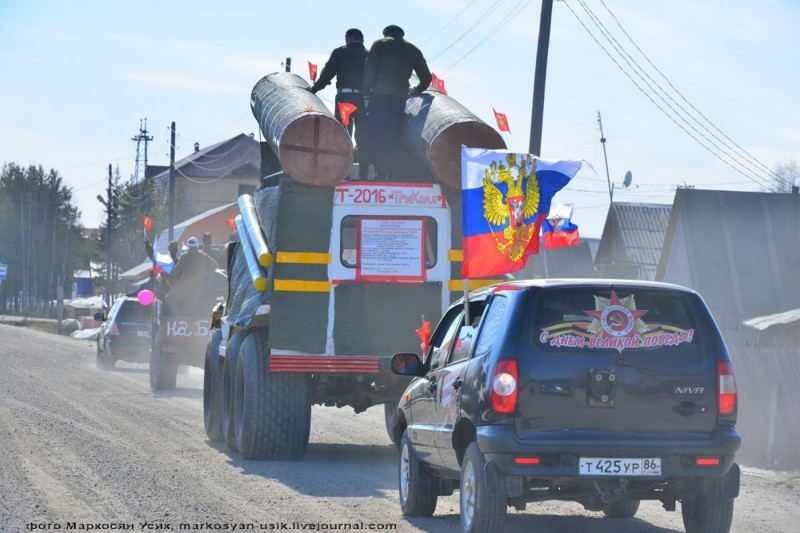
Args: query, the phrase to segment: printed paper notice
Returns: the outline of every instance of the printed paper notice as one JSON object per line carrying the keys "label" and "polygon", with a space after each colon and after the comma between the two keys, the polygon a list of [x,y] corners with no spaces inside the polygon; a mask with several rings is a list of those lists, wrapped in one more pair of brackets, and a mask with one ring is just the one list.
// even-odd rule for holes
{"label": "printed paper notice", "polygon": [[424,221],[420,219],[372,219],[362,218],[360,229],[360,252],[358,277],[367,278],[392,279],[424,279],[424,259],[423,255],[424,231]]}

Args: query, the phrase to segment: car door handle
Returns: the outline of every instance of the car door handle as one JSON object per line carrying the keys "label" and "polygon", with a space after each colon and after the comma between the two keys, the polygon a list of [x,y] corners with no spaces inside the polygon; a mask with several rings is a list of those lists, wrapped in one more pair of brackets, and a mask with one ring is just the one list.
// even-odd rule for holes
{"label": "car door handle", "polygon": [[695,403],[686,401],[674,406],[672,410],[683,416],[690,416],[697,413],[702,413],[707,411],[705,406],[696,405]]}
{"label": "car door handle", "polygon": [[429,384],[428,389],[430,393],[432,393],[436,390],[437,386],[437,382],[435,381],[433,381]]}
{"label": "car door handle", "polygon": [[452,386],[453,386],[454,389],[457,390],[463,385],[463,380],[462,380],[459,378],[454,381]]}

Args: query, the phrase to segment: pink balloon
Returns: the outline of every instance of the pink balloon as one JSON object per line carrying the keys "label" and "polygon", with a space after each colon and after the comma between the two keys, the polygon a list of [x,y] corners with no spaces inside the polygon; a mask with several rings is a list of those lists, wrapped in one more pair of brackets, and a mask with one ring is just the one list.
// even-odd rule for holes
{"label": "pink balloon", "polygon": [[141,290],[138,294],[137,298],[139,303],[144,306],[151,305],[155,298],[154,292],[144,289],[146,290]]}

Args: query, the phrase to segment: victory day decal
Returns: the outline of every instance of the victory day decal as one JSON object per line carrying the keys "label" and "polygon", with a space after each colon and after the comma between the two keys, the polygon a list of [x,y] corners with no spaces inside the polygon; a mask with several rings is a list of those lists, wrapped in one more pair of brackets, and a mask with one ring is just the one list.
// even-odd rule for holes
{"label": "victory day decal", "polygon": [[644,349],[659,346],[675,346],[693,341],[695,329],[684,329],[664,324],[647,324],[642,318],[648,310],[637,310],[634,294],[621,298],[612,290],[610,299],[594,295],[595,309],[583,311],[590,320],[557,323],[541,329],[539,341],[552,347],[565,348],[611,349],[621,352],[626,349]]}

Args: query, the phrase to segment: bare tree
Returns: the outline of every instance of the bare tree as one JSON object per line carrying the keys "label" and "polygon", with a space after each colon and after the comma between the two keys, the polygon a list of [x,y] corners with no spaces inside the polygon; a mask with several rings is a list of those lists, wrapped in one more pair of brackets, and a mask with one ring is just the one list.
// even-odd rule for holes
{"label": "bare tree", "polygon": [[794,159],[790,159],[778,164],[773,171],[775,175],[767,189],[769,192],[786,193],[791,192],[792,187],[800,185],[800,166]]}

